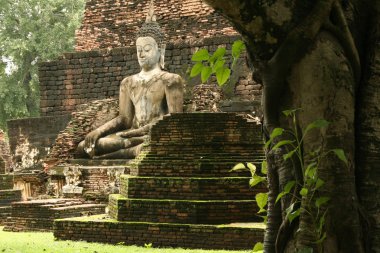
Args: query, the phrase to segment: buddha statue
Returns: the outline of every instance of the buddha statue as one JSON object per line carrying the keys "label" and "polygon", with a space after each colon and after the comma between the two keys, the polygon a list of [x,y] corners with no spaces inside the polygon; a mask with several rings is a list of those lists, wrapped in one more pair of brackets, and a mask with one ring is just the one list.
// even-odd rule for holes
{"label": "buddha statue", "polygon": [[87,134],[85,138],[78,146],[78,153],[83,157],[89,157],[95,159],[114,159],[133,158],[137,156],[141,150],[144,141],[152,125],[160,119],[166,114],[183,111],[183,93],[184,81],[179,75],[163,71],[165,50],[164,37],[154,14],[153,0],[150,3],[148,14],[145,22],[138,32],[136,43],[138,62],[142,70],[137,74],[124,78],[121,83],[119,97],[119,115],[115,118]]}

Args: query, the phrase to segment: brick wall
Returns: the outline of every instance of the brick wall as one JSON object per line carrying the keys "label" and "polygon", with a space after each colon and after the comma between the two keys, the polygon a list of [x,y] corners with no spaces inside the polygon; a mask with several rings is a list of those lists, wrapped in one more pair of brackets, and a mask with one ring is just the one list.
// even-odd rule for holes
{"label": "brick wall", "polygon": [[8,131],[10,150],[14,157],[14,161],[16,168],[33,167],[48,153],[59,131],[65,128],[67,123],[70,119],[70,115],[63,115],[59,117],[26,118],[8,121]]}
{"label": "brick wall", "polygon": [[[99,48],[109,48],[122,47],[134,45],[136,32],[145,20],[147,10],[148,0],[135,4],[138,1],[126,0],[92,0],[87,1],[82,25],[78,30],[76,34],[76,51],[87,51]],[[190,39],[213,37],[223,35],[236,35],[237,33],[231,26],[227,20],[212,9],[201,0],[155,0],[155,12],[158,21],[167,37],[167,41],[180,41]]]}
{"label": "brick wall", "polygon": [[3,174],[1,175],[0,173],[0,190],[13,189],[13,175],[9,174]]}
{"label": "brick wall", "polygon": [[[46,116],[61,115],[74,111],[76,106],[94,100],[118,96],[120,82],[125,77],[139,72],[140,68],[137,61],[136,51],[135,47],[123,47],[125,48],[104,49],[85,52],[69,53],[64,54],[60,60],[42,63],[39,67],[40,91],[41,96],[40,101],[40,105],[41,115]],[[165,59],[165,64],[168,71],[180,74],[186,80],[189,85],[188,90],[195,84],[200,82],[196,79],[188,80],[187,69],[192,66],[191,57],[200,47],[204,48],[208,48],[210,52],[214,52],[218,46],[226,46],[230,48],[232,43],[240,37],[237,36],[224,36],[214,38],[202,39],[180,43],[169,43],[167,47]],[[261,91],[261,86],[254,83],[251,79],[251,73],[242,58],[241,64],[235,73],[234,80],[236,80],[236,95],[251,99],[260,97]]]}

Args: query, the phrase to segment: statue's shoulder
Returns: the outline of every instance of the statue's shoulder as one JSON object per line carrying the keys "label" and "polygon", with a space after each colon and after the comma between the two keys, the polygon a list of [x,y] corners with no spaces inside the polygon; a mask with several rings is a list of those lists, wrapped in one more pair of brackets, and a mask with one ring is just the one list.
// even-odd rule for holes
{"label": "statue's shoulder", "polygon": [[184,82],[183,78],[179,75],[177,74],[164,71],[163,70],[162,79],[166,85],[170,86],[176,84],[183,84]]}
{"label": "statue's shoulder", "polygon": [[132,84],[135,82],[133,82],[134,78],[135,75],[130,75],[132,76],[128,76],[123,79],[120,84],[122,90],[123,89],[130,89]]}

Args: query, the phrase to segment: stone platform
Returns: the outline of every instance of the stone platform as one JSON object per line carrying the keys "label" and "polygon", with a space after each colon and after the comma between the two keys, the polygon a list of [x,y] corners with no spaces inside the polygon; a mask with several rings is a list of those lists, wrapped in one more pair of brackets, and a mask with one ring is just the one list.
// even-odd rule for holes
{"label": "stone platform", "polygon": [[70,219],[56,220],[54,226],[54,236],[62,240],[84,240],[90,242],[98,242],[114,244],[122,243],[142,246],[151,243],[154,248],[161,247],[177,247],[186,248],[219,249],[233,250],[252,249],[255,242],[262,241],[265,227],[262,223],[238,223],[214,225],[195,224],[162,223],[134,222],[118,221],[105,215],[100,215],[96,216],[72,218]]}
{"label": "stone platform", "polygon": [[240,162],[252,162],[259,168],[264,156],[261,134],[261,126],[230,113],[189,113],[166,116],[152,127],[149,142],[131,165],[130,174],[121,176],[120,183],[120,194],[110,194],[108,206],[109,212],[108,216],[95,216],[80,218],[59,219],[54,222],[54,234],[57,239],[68,240],[84,240],[94,242],[123,243],[127,245],[152,243],[154,247],[174,247],[224,249],[251,249],[256,242],[263,240],[264,225],[260,223],[261,219],[256,215],[257,207],[254,198],[255,194],[266,190],[263,185],[253,190],[249,188],[250,171],[231,171],[232,167]]}
{"label": "stone platform", "polygon": [[85,201],[77,199],[44,199],[42,200],[38,200],[14,202],[12,203],[11,214],[8,218],[5,224],[4,230],[16,232],[23,231],[51,231],[53,227],[53,223],[54,219],[71,217],[86,216],[105,213],[105,204],[86,203]]}

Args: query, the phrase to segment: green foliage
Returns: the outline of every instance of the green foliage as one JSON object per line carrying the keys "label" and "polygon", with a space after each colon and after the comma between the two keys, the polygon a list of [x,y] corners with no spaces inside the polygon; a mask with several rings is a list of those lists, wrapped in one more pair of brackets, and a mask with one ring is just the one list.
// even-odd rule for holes
{"label": "green foliage", "polygon": [[[293,130],[286,130],[281,128],[277,128],[273,130],[265,146],[268,148],[274,141],[285,133],[295,138],[291,140],[281,140],[272,146],[272,151],[281,147],[286,147],[287,152],[283,157],[284,160],[293,158],[298,159],[303,175],[303,183],[293,181],[289,181],[278,195],[275,202],[277,202],[287,194],[293,194],[291,191],[297,183],[300,189],[299,195],[293,195],[295,201],[286,209],[287,219],[291,222],[302,213],[311,217],[313,221],[313,229],[316,239],[315,244],[321,244],[326,237],[326,233],[324,232],[325,218],[328,208],[323,208],[326,210],[322,215],[321,211],[323,206],[326,206],[330,198],[326,196],[320,196],[319,190],[325,183],[319,176],[318,172],[321,161],[331,152],[339,159],[348,165],[347,159],[342,149],[334,149],[323,152],[322,146],[306,155],[311,159],[308,165],[303,158],[302,144],[304,139],[311,130],[326,128],[330,123],[323,119],[316,120],[308,125],[303,130],[301,135],[297,130],[297,123],[296,114],[299,109],[295,110],[289,110],[282,112],[288,117],[292,117],[293,126]],[[309,252],[309,248],[305,248],[298,252]]]}
{"label": "green foliage", "polygon": [[195,77],[201,74],[201,80],[204,84],[214,73],[220,87],[227,83],[231,76],[231,71],[234,67],[242,52],[244,51],[245,47],[244,43],[240,40],[233,42],[231,53],[232,61],[231,68],[226,64],[226,55],[227,51],[225,47],[220,47],[212,54],[209,53],[207,49],[200,49],[193,55],[191,60],[195,63],[192,68],[190,72],[190,77]]}
{"label": "green foliage", "polygon": [[253,249],[252,253],[263,253],[264,247],[263,243],[259,242],[255,244]]}
{"label": "green foliage", "polygon": [[144,247],[148,249],[152,248],[153,244],[151,243],[146,243],[145,242]]}
{"label": "green foliage", "polygon": [[2,57],[0,61],[0,128],[5,128],[5,123],[7,119],[29,116],[37,116],[39,111],[39,86],[37,72],[37,67],[40,62],[51,60],[63,53],[64,51],[73,51],[75,30],[79,27],[83,13],[85,0],[1,0],[0,9],[0,52]]}
{"label": "green foliage", "polygon": [[259,209],[258,213],[261,213],[266,212],[265,206],[266,208],[267,204],[268,198],[268,193],[257,193],[255,197],[257,205],[258,205]]}
{"label": "green foliage", "polygon": [[[295,200],[286,210],[286,216],[290,223],[296,218],[300,216],[302,210],[307,215],[311,216],[314,225],[313,229],[317,238],[315,242],[318,245],[322,243],[326,237],[326,232],[324,231],[325,221],[325,217],[328,210],[327,207],[322,215],[321,211],[323,206],[326,206],[330,199],[328,196],[320,196],[318,191],[325,183],[322,179],[318,177],[318,171],[321,160],[331,152],[348,166],[348,161],[342,149],[333,149],[325,152],[321,152],[321,147],[309,153],[308,156],[311,157],[311,162],[307,165],[303,159],[302,144],[305,137],[311,130],[326,128],[330,123],[322,118],[311,123],[302,131],[302,136],[297,130],[297,123],[296,114],[300,109],[282,111],[284,115],[292,118],[293,126],[293,130],[286,130],[282,128],[275,128],[270,135],[269,140],[265,143],[265,147],[274,150],[281,148],[286,148],[287,152],[283,157],[285,161],[294,157],[299,160],[303,174],[303,184],[293,180],[287,182],[276,198],[275,203],[279,201],[286,195],[291,194]],[[259,213],[267,212],[264,207],[267,205],[268,193],[260,193],[256,195],[256,201],[260,210]],[[266,178],[258,176],[251,171],[252,177],[249,184],[253,186],[260,182],[265,182]],[[262,252],[262,243],[257,243],[254,248],[253,252]],[[295,138],[288,140],[277,140],[285,133]],[[262,173],[267,175],[267,162],[263,160],[262,167]],[[300,188],[299,195],[301,199],[292,191],[297,184]],[[312,248],[304,248],[297,252],[312,252]],[[300,206],[302,199],[306,200],[306,205]],[[237,166],[241,169],[245,168],[244,164]],[[265,222],[267,217],[263,216]]]}

